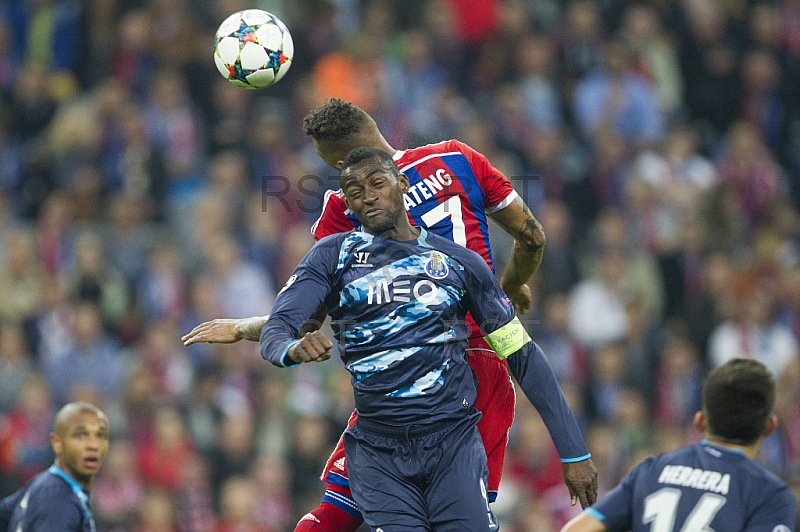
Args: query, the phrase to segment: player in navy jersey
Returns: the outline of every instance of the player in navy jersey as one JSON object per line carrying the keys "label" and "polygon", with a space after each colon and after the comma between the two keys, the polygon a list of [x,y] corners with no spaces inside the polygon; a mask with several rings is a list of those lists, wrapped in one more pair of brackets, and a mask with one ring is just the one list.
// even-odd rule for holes
{"label": "player in navy jersey", "polygon": [[[545,243],[544,231],[505,176],[482,155],[463,143],[453,140],[406,150],[395,150],[382,136],[375,122],[366,112],[350,103],[335,98],[313,110],[304,120],[304,130],[313,140],[320,157],[333,168],[339,169],[346,154],[353,148],[365,146],[387,151],[410,180],[410,190],[404,197],[404,203],[414,223],[479,253],[493,270],[493,265],[488,236],[488,216],[492,218],[514,238],[514,247],[500,284],[520,313],[531,307],[531,293],[526,283],[538,268]],[[470,316],[469,362],[478,379],[478,396],[474,406],[484,414],[478,426],[487,452],[489,471],[488,487],[490,502],[496,497],[501,476],[509,429],[513,421],[515,397],[506,362],[495,357]],[[344,449],[341,439],[321,475],[328,488],[320,507],[305,515],[294,531],[325,530],[332,532],[353,532],[359,527],[361,517],[350,495]],[[541,413],[563,462],[564,478],[574,504],[579,501],[584,508],[596,499],[596,472],[580,433],[574,434],[559,424],[561,419],[549,414],[547,400],[528,396]],[[200,324],[182,339],[187,344],[204,341],[229,343],[243,339],[257,341],[266,316],[240,320],[215,320]],[[360,228],[360,223],[346,205],[343,191],[326,192],[322,216],[311,229],[317,240],[329,235]],[[317,322],[322,321],[325,315],[317,315]],[[356,421],[355,411],[349,425]],[[561,396],[560,388],[553,392]]]}
{"label": "player in navy jersey", "polygon": [[797,502],[791,489],[781,480],[755,461],[762,437],[772,433],[778,418],[772,413],[775,397],[775,384],[770,372],[759,362],[748,359],[735,359],[710,372],[704,384],[702,394],[702,410],[695,415],[694,424],[706,436],[703,442],[688,445],[672,452],[649,458],[636,467],[613,491],[564,527],[561,532],[601,532],[605,531],[662,532],[793,532],[797,523]]}
{"label": "player in navy jersey", "polygon": [[56,415],[51,440],[56,462],[47,470],[40,473],[24,487],[0,501],[0,532],[36,532],[40,531],[77,532],[95,532],[95,527],[88,501],[93,479],[105,457],[109,442],[108,418],[100,409],[88,403],[74,402],[64,406]]}
{"label": "player in navy jersey", "polygon": [[550,409],[574,433],[580,433],[562,394],[551,393],[559,388],[543,354],[535,348],[489,268],[478,254],[409,223],[402,200],[410,185],[387,153],[375,149],[359,148],[350,153],[344,162],[341,179],[349,207],[362,224],[363,230],[332,235],[318,242],[302,260],[279,295],[260,337],[261,356],[280,367],[328,359],[332,345],[318,330],[297,338],[302,326],[323,304],[331,318],[343,362],[351,374],[359,419],[343,435],[350,475],[350,486],[367,523],[375,530],[496,530],[488,502],[486,456],[476,424],[481,414],[472,407],[476,396],[475,380],[466,359],[466,345],[471,333],[464,319],[470,311],[499,358],[508,358],[520,375],[522,388],[539,387],[550,397]]}

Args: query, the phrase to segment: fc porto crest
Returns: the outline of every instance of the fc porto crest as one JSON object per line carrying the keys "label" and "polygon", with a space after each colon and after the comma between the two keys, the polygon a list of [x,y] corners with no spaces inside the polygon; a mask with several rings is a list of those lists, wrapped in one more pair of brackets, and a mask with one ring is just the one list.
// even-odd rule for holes
{"label": "fc porto crest", "polygon": [[448,275],[449,269],[444,256],[436,251],[432,251],[429,258],[425,262],[424,270],[428,276],[434,279],[443,279]]}

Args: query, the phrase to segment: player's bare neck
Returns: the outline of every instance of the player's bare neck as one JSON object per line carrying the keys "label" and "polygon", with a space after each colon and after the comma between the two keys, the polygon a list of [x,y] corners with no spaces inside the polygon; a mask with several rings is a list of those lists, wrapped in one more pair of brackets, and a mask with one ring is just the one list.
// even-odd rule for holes
{"label": "player's bare neck", "polygon": [[377,237],[399,241],[407,241],[416,240],[420,234],[420,230],[412,226],[406,221],[406,223],[378,234]]}
{"label": "player's bare neck", "polygon": [[385,139],[382,135],[378,135],[374,148],[379,149],[386,152],[393,157],[397,150],[390,145]]}

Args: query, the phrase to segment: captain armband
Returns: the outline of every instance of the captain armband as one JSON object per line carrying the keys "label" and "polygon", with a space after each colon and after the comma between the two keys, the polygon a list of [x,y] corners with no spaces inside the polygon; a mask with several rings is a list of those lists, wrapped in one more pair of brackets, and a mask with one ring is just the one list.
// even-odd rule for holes
{"label": "captain armband", "polygon": [[514,317],[512,321],[484,337],[487,342],[493,349],[501,360],[506,358],[520,349],[531,339],[521,323],[518,317]]}

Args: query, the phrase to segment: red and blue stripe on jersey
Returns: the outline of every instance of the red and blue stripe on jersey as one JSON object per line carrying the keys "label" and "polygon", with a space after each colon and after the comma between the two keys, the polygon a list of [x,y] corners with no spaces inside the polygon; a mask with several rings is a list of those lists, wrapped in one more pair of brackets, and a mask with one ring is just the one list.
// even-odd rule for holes
{"label": "red and blue stripe on jersey", "polygon": [[[480,254],[493,270],[491,250],[489,242],[487,215],[507,206],[517,195],[508,179],[482,155],[465,144],[455,140],[451,140],[394,153],[394,159],[400,170],[408,176],[411,188],[405,196],[406,208],[413,223],[426,227],[429,231],[454,241]],[[318,240],[328,235],[359,228],[360,224],[353,214],[348,210],[341,189],[325,193],[322,214],[312,228],[313,235]]]}

